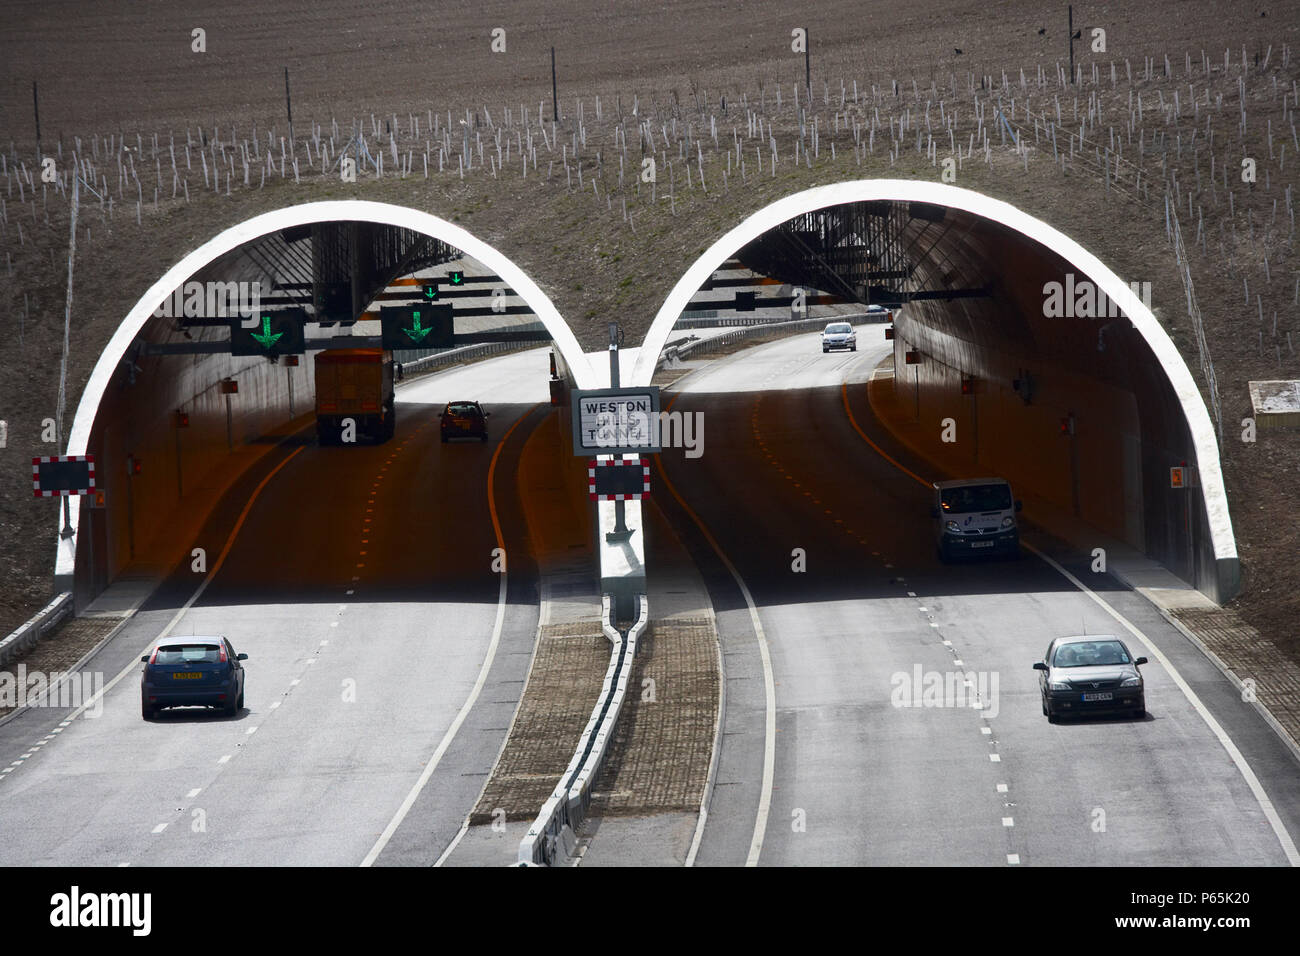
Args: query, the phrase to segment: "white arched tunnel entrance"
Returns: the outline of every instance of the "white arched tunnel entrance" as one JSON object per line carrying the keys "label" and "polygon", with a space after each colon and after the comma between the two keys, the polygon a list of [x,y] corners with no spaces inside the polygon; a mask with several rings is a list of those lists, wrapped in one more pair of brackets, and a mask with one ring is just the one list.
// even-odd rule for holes
{"label": "white arched tunnel entrance", "polygon": [[[84,389],[71,426],[64,455],[86,455],[111,383],[131,363],[131,348],[151,320],[158,305],[201,269],[240,247],[278,231],[331,222],[355,222],[397,227],[432,237],[454,247],[496,274],[523,300],[544,325],[570,375],[580,389],[599,386],[577,339],[550,299],[527,274],[503,254],[459,226],[420,210],[377,202],[348,200],[308,203],[265,213],[225,230],[182,258],[154,283],[127,314],[101,354]],[[71,534],[65,530],[58,540],[55,566],[56,588],[72,590],[77,561],[81,508],[72,508],[69,518]]]}
{"label": "white arched tunnel entrance", "polygon": [[[1007,444],[977,454],[982,465],[1002,467],[1015,482],[1017,466],[1033,470],[1036,447],[1044,447],[1058,414],[1078,417],[1095,439],[1096,468],[1083,468],[1085,506],[1109,496],[1104,508],[1120,515],[1109,528],[1216,600],[1226,600],[1238,590],[1240,572],[1213,424],[1186,363],[1143,299],[1100,260],[1062,232],[1000,200],[954,186],[905,180],[864,180],[822,186],[792,195],[761,209],[716,241],[682,276],[659,309],[630,373],[632,384],[648,384],[672,329],[698,289],[727,261],[764,234],[802,215],[847,204],[880,202],[940,207],[963,224],[926,249],[915,265],[930,285],[992,286],[991,298],[916,301],[896,318],[896,356],[906,348],[922,355],[916,388],[918,406],[933,409],[936,415],[961,414],[960,383],[971,374],[998,393],[980,407],[997,408],[1024,438],[1018,450]],[[1079,346],[1082,327],[1047,323],[1043,284],[1069,273],[1088,280],[1131,321],[1131,329],[1087,327],[1087,346]],[[1057,388],[1037,401],[1007,400],[1025,365]],[[1167,465],[1192,465],[1196,487],[1171,492]],[[1108,396],[1110,416],[1084,402],[1094,385]],[[1130,433],[1117,438],[1119,416]],[[1073,512],[1081,512],[1076,486]]]}

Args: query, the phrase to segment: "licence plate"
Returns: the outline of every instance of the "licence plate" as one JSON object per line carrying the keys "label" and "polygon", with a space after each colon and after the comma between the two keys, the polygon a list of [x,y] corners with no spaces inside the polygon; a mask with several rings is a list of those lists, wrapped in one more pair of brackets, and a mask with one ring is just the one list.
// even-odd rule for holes
{"label": "licence plate", "polygon": [[1110,692],[1103,692],[1099,693],[1084,693],[1081,699],[1085,702],[1108,701],[1113,700],[1113,694]]}
{"label": "licence plate", "polygon": [[981,548],[992,547],[996,543],[992,541],[977,541],[970,544],[970,548]]}
{"label": "licence plate", "polygon": [[203,675],[201,673],[187,672],[185,673],[173,673],[173,679],[183,680],[188,679],[201,679]]}

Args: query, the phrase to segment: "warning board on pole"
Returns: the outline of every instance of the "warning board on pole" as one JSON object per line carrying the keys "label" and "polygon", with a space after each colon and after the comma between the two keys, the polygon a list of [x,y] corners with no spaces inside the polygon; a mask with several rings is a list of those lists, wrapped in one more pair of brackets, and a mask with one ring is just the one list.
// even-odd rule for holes
{"label": "warning board on pole", "polygon": [[591,460],[588,467],[589,485],[589,496],[591,500],[614,501],[639,500],[650,491],[650,476],[649,460],[644,458],[616,459],[606,460]]}
{"label": "warning board on pole", "polygon": [[32,474],[34,497],[44,497],[91,494],[96,489],[94,456],[84,455],[80,456],[61,456],[33,457],[32,462]]}
{"label": "warning board on pole", "polygon": [[660,395],[658,386],[634,387],[571,391],[572,427],[575,454],[581,456],[604,453],[651,454],[660,453]]}

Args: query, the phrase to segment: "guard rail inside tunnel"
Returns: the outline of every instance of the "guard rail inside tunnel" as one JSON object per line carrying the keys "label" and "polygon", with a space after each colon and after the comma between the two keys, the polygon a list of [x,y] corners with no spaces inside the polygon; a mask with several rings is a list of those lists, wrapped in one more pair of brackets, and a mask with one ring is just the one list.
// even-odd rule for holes
{"label": "guard rail inside tunnel", "polygon": [[[1151,276],[1123,280],[1061,231],[998,200],[956,187],[900,180],[871,180],[820,187],[782,199],[750,217],[715,243],[681,278],[658,313],[633,371],[633,382],[648,382],[675,320],[715,269],[729,259],[788,283],[829,290],[848,301],[881,303],[896,309],[894,347],[896,397],[936,439],[951,419],[952,441],[938,442],[938,462],[953,475],[992,474],[1051,504],[1057,512],[1144,552],[1217,602],[1231,598],[1239,588],[1240,570],[1220,468],[1214,426],[1187,365],[1150,309]],[[1161,284],[1162,296],[1182,295]]]}

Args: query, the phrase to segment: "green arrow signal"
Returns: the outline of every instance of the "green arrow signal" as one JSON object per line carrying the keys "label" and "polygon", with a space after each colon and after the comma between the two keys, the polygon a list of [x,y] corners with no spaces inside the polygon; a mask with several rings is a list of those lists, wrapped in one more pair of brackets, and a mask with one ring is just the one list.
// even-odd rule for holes
{"label": "green arrow signal", "polygon": [[251,337],[265,348],[269,350],[274,347],[284,333],[271,333],[271,320],[269,316],[262,316],[262,334],[254,332]]}
{"label": "green arrow signal", "polygon": [[438,290],[436,285],[426,285],[424,288],[424,293],[425,297],[431,300],[437,297]]}
{"label": "green arrow signal", "polygon": [[458,271],[454,271],[449,274],[452,284],[460,284],[463,280],[463,272]]}
{"label": "green arrow signal", "polygon": [[432,327],[428,328],[423,328],[421,322],[421,313],[418,311],[413,311],[413,329],[400,329],[414,342],[419,343],[432,331]]}

